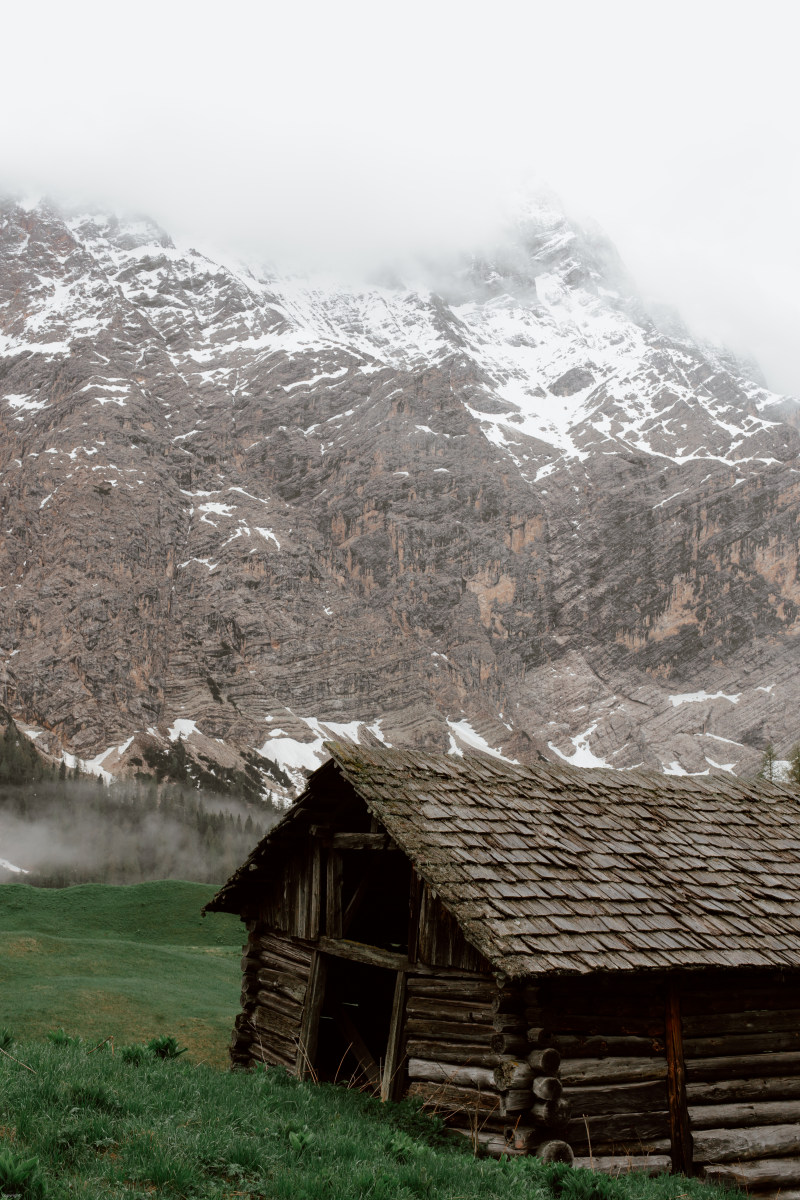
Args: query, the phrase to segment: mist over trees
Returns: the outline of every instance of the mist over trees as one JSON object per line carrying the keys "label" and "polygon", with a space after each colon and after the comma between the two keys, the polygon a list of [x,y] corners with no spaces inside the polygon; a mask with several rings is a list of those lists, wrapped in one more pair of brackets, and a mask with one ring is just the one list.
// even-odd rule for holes
{"label": "mist over trees", "polygon": [[55,779],[32,784],[0,786],[0,856],[30,873],[24,876],[0,870],[0,881],[23,881],[39,886],[62,886],[90,882],[125,884],[168,878],[214,883],[224,881],[241,863],[280,814],[267,804],[257,806],[174,785],[148,786],[136,782],[105,785],[101,781]]}
{"label": "mist over trees", "polygon": [[126,884],[168,878],[212,883],[223,882],[245,858],[283,811],[253,797],[250,788],[243,794],[224,795],[194,786],[184,773],[182,782],[161,782],[153,776],[108,784],[47,761],[8,718],[0,734],[0,858],[29,873],[22,875],[0,865],[0,880],[58,887],[91,882]]}

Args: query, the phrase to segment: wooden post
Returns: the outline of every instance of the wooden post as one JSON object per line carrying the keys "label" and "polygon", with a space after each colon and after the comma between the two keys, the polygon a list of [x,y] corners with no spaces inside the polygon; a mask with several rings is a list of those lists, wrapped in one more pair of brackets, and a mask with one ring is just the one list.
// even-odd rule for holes
{"label": "wooden post", "polygon": [[342,896],[343,866],[341,853],[331,848],[328,853],[327,870],[326,905],[326,933],[328,937],[337,938],[342,938]]}
{"label": "wooden post", "polygon": [[687,1103],[679,989],[674,980],[669,980],[667,986],[665,1033],[667,1068],[667,1083],[670,1123],[672,1172],[690,1176],[693,1172],[693,1145]]}
{"label": "wooden post", "polygon": [[324,999],[327,970],[326,960],[322,954],[315,950],[312,956],[301,1025],[295,1072],[300,1079],[315,1078],[313,1064],[316,1056],[318,1040],[320,1018]]}
{"label": "wooden post", "polygon": [[402,1064],[402,1039],[406,992],[406,972],[398,971],[396,978],[391,1017],[381,1088],[381,1101],[395,1099],[399,1091],[400,1071]]}

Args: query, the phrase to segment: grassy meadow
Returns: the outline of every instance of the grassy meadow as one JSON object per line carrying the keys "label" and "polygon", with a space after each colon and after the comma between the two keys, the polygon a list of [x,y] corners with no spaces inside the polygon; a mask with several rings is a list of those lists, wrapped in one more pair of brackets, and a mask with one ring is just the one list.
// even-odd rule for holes
{"label": "grassy meadow", "polygon": [[200,910],[215,892],[214,886],[173,880],[122,886],[90,884],[61,889],[32,888],[22,884],[0,885],[0,1027],[10,1027],[19,1039],[44,1038],[48,1031],[59,1027],[90,1042],[113,1036],[115,1043],[130,1042],[169,1032],[188,1047],[193,1060],[225,1068],[232,1024],[239,1005],[241,948],[245,935],[239,919],[226,914],[200,915]]}
{"label": "grassy meadow", "polygon": [[[348,1087],[297,1082],[281,1069],[226,1071],[226,1051],[239,994],[240,922],[224,915],[198,916],[213,889],[205,885],[168,881],[127,886],[87,885],[58,890],[6,884],[0,894],[0,1196],[32,1200],[144,1200],[156,1196],[222,1200],[640,1200],[715,1200],[713,1190],[680,1177],[614,1179],[530,1159],[475,1159],[468,1144],[410,1102],[384,1104]],[[169,1035],[188,1052],[162,1058],[144,1043],[160,1036],[162,1054]]]}

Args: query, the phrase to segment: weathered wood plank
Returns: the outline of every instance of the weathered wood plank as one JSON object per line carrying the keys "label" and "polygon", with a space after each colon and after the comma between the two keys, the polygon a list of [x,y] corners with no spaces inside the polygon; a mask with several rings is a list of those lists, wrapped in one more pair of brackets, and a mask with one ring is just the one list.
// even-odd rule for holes
{"label": "weathered wood plank", "polygon": [[337,850],[360,850],[381,851],[397,849],[394,844],[386,833],[378,832],[355,832],[339,831],[334,833],[331,838],[331,847]]}
{"label": "weathered wood plank", "polygon": [[314,840],[310,847],[310,868],[311,874],[309,904],[309,926],[308,935],[311,940],[315,940],[319,935],[321,931],[322,897],[322,861],[321,846],[318,840]]}
{"label": "weathered wood plank", "polygon": [[408,1037],[406,1044],[407,1056],[434,1061],[438,1059],[449,1062],[457,1061],[465,1065],[493,1068],[503,1062],[503,1056],[492,1052],[487,1043],[457,1043],[450,1041],[434,1039],[424,1039]]}
{"label": "weathered wood plank", "polygon": [[570,1103],[574,1115],[596,1116],[605,1113],[609,1114],[655,1111],[662,1111],[668,1106],[666,1082],[662,1080],[586,1087],[567,1087],[564,1091],[564,1096]]}
{"label": "weathered wood plank", "polygon": [[763,1125],[774,1126],[800,1122],[800,1100],[779,1100],[750,1103],[739,1103],[693,1106],[688,1109],[693,1129],[697,1130],[706,1129],[736,1128]]}
{"label": "weathered wood plank", "polygon": [[475,1066],[467,1066],[458,1063],[437,1061],[415,1058],[410,1058],[408,1064],[409,1079],[477,1088],[481,1090],[498,1091],[492,1069]]}
{"label": "weathered wood plank", "polygon": [[248,1058],[269,1066],[282,1066],[293,1073],[295,1066],[295,1051],[293,1046],[288,1053],[274,1043],[253,1043],[248,1044],[247,1053]]}
{"label": "weathered wood plank", "polygon": [[668,987],[665,1014],[665,1036],[667,1067],[667,1096],[670,1118],[670,1135],[672,1146],[671,1152],[673,1172],[691,1175],[693,1158],[692,1140],[685,1089],[686,1082],[679,993],[677,985],[673,982]]}
{"label": "weathered wood plank", "polygon": [[[557,1077],[539,1076],[533,1079],[531,1087],[535,1099],[543,1101],[557,1101],[563,1096],[563,1085]],[[569,1097],[564,1097],[567,1102]]]}
{"label": "weathered wood plank", "polygon": [[436,997],[415,995],[408,997],[407,1010],[409,1017],[439,1019],[447,1021],[461,1021],[493,1026],[494,1015],[490,1005],[452,999],[444,999]]}
{"label": "weathered wood plank", "polygon": [[424,1107],[454,1113],[459,1112],[469,1114],[500,1113],[501,1097],[496,1092],[416,1080],[409,1085],[407,1095],[420,1098],[423,1102]]}
{"label": "weathered wood plank", "polygon": [[790,1076],[762,1077],[739,1079],[725,1079],[717,1081],[688,1083],[686,1089],[688,1104],[719,1104],[739,1101],[752,1102],[771,1100],[800,1099],[800,1075]]}
{"label": "weathered wood plank", "polygon": [[491,1132],[484,1129],[466,1128],[456,1126],[452,1131],[469,1139],[475,1152],[480,1151],[488,1156],[497,1158],[506,1157],[513,1157],[528,1154],[526,1150],[516,1148],[513,1143],[501,1133]]}
{"label": "weathered wood plank", "polygon": [[455,975],[439,973],[430,975],[410,974],[407,984],[409,996],[451,999],[467,1003],[490,1004],[497,990],[497,986],[493,980],[484,976],[468,975]]}
{"label": "weathered wood plank", "polygon": [[311,960],[308,986],[305,1000],[297,1050],[296,1073],[302,1078],[314,1077],[314,1063],[316,1056],[319,1032],[319,1023],[323,1004],[327,974],[327,966],[323,955],[315,951]]}
{"label": "weathered wood plank", "polygon": [[761,1126],[744,1129],[721,1129],[698,1131],[695,1135],[695,1161],[699,1163],[743,1161],[800,1154],[800,1127],[796,1123],[773,1126]]}
{"label": "weathered wood plank", "polygon": [[250,1008],[260,1007],[274,1011],[285,1019],[294,1022],[298,1033],[302,1022],[303,1006],[295,1001],[273,992],[260,990],[248,997]]}
{"label": "weathered wood plank", "polygon": [[495,1085],[501,1090],[511,1088],[526,1088],[530,1089],[534,1079],[534,1072],[525,1059],[520,1060],[513,1057],[508,1057],[495,1069],[493,1074]]}
{"label": "weathered wood plank", "polygon": [[525,1034],[506,1031],[507,1032],[494,1032],[490,1038],[490,1046],[493,1051],[505,1055],[519,1056],[523,1058],[527,1056],[530,1045]]}
{"label": "weathered wood plank", "polygon": [[604,1143],[636,1143],[646,1139],[665,1139],[670,1137],[669,1111],[659,1112],[618,1114],[602,1114],[592,1117],[571,1118],[564,1137],[574,1148],[587,1142],[587,1127],[593,1145],[599,1146]]}
{"label": "weathered wood plank", "polygon": [[761,1077],[772,1077],[790,1074],[800,1074],[800,1051],[786,1051],[788,1052],[742,1054],[713,1057],[686,1062],[687,1081],[706,1081],[732,1079],[743,1079],[750,1075]]}
{"label": "weathered wood plank", "polygon": [[318,948],[323,953],[396,971],[408,969],[409,963],[406,956],[389,951],[382,948],[342,939],[325,936],[320,938],[318,942]]}
{"label": "weathered wood plank", "polygon": [[395,983],[383,1074],[381,1084],[381,1101],[396,1099],[401,1090],[401,1075],[404,1058],[402,1047],[404,1014],[406,997],[406,976],[404,972],[398,972]]}
{"label": "weathered wood plank", "polygon": [[[559,1034],[573,1034],[581,1036],[595,1036],[605,1038],[615,1038],[623,1036],[631,1036],[664,1039],[664,1026],[663,1015],[649,1017],[636,1013],[630,1015],[593,1013],[581,1014],[575,1013],[571,1008],[560,1013],[543,1009],[544,1023],[559,1030]],[[529,1010],[533,1014],[536,1010]]]}
{"label": "weathered wood plank", "polygon": [[781,1195],[785,1194],[783,1190],[784,1185],[800,1185],[800,1157],[781,1157],[779,1158],[764,1158],[750,1162],[734,1162],[726,1163],[710,1162],[706,1164],[701,1174],[705,1181],[719,1185],[732,1185],[753,1192],[762,1192],[770,1188],[781,1187]]}
{"label": "weathered wood plank", "polygon": [[764,1009],[717,1013],[701,1013],[683,1018],[684,1037],[715,1037],[729,1034],[762,1033],[796,1031],[800,1026],[800,1009],[772,1009]]}
{"label": "weathered wood plank", "polygon": [[256,1005],[252,1010],[252,1019],[259,1032],[266,1033],[277,1033],[289,1039],[298,1039],[301,1031],[302,1010],[298,1010],[296,1014],[288,1016],[273,1007],[267,1007]]}
{"label": "weathered wood plank", "polygon": [[630,1082],[643,1081],[666,1080],[667,1065],[665,1057],[610,1057],[601,1059],[589,1058],[562,1059],[559,1075],[565,1086],[569,1087],[608,1084],[616,1085]]}
{"label": "weathered wood plank", "polygon": [[532,1111],[533,1096],[531,1090],[524,1089],[509,1089],[500,1093],[500,1112],[502,1116],[513,1117],[520,1113]]}
{"label": "weathered wood plank", "polygon": [[342,937],[342,923],[343,919],[342,906],[343,866],[341,855],[337,850],[332,849],[328,851],[326,869],[326,907],[325,934],[328,939],[338,939]]}
{"label": "weathered wood plank", "polygon": [[303,980],[297,976],[261,966],[255,975],[255,979],[260,989],[270,991],[284,996],[301,1004],[304,1002],[307,986],[307,979]]}
{"label": "weathered wood plank", "polygon": [[261,927],[251,937],[252,952],[264,951],[268,954],[276,956],[286,969],[291,962],[303,967],[307,972],[310,967],[313,948],[303,944],[279,933],[266,930]]}
{"label": "weathered wood plank", "polygon": [[617,1176],[632,1173],[641,1174],[652,1177],[669,1172],[671,1168],[671,1157],[667,1155],[645,1154],[638,1155],[575,1157],[572,1165],[576,1168],[591,1170],[603,1174]]}
{"label": "weathered wood plank", "polygon": [[408,1016],[406,1024],[408,1036],[432,1039],[439,1038],[450,1041],[477,1042],[485,1040],[486,1044],[493,1047],[492,1038],[493,1031],[491,1026],[483,1024],[437,1020],[415,1016]]}
{"label": "weathered wood plank", "polygon": [[753,1053],[776,1053],[800,1048],[800,1027],[795,1030],[770,1033],[730,1034],[714,1036],[685,1038],[684,1051],[687,1060],[715,1056],[735,1056]]}
{"label": "weathered wood plank", "polygon": [[533,1118],[548,1128],[562,1129],[569,1123],[571,1114],[569,1102],[564,1098],[550,1101],[535,1101],[529,1107]]}
{"label": "weathered wood plank", "polygon": [[643,1038],[631,1036],[610,1037],[565,1035],[553,1034],[552,1043],[561,1053],[563,1058],[584,1058],[613,1056],[618,1057],[629,1057],[640,1056],[644,1057],[663,1056],[665,1052],[665,1043],[663,1038]]}

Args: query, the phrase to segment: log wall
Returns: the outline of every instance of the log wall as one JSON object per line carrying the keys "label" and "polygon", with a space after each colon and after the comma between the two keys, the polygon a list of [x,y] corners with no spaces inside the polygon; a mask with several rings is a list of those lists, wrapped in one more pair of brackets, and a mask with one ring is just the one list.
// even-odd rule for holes
{"label": "log wall", "polygon": [[561,1055],[560,1078],[570,1117],[563,1133],[576,1155],[575,1163],[618,1174],[633,1169],[650,1173],[671,1169],[671,1149],[663,982],[638,979],[606,982],[594,976],[591,980],[568,978],[545,979],[526,989],[526,1016],[532,1043],[553,1045]]}
{"label": "log wall", "polygon": [[241,1011],[236,1018],[230,1053],[233,1066],[249,1066],[254,1062],[283,1066],[293,1072],[297,1069],[305,1003],[311,968],[313,948],[276,932],[267,931],[260,923],[253,926],[242,959],[243,976],[241,998]]}
{"label": "log wall", "polygon": [[440,1114],[448,1124],[471,1139],[474,1145],[492,1154],[540,1154],[550,1160],[572,1161],[571,1149],[557,1135],[566,1124],[566,1111],[561,1097],[562,1086],[558,1076],[561,1055],[553,1047],[530,1047],[526,1034],[525,997],[522,985],[499,986],[490,974],[453,971],[408,975],[404,1042],[409,1083],[406,1094],[420,1098],[425,1107]]}
{"label": "log wall", "polygon": [[734,1185],[764,1197],[800,1190],[800,978],[763,972],[738,975],[733,987],[730,980],[684,982],[681,999],[686,1073],[686,1093],[695,1171],[709,1181]]}

